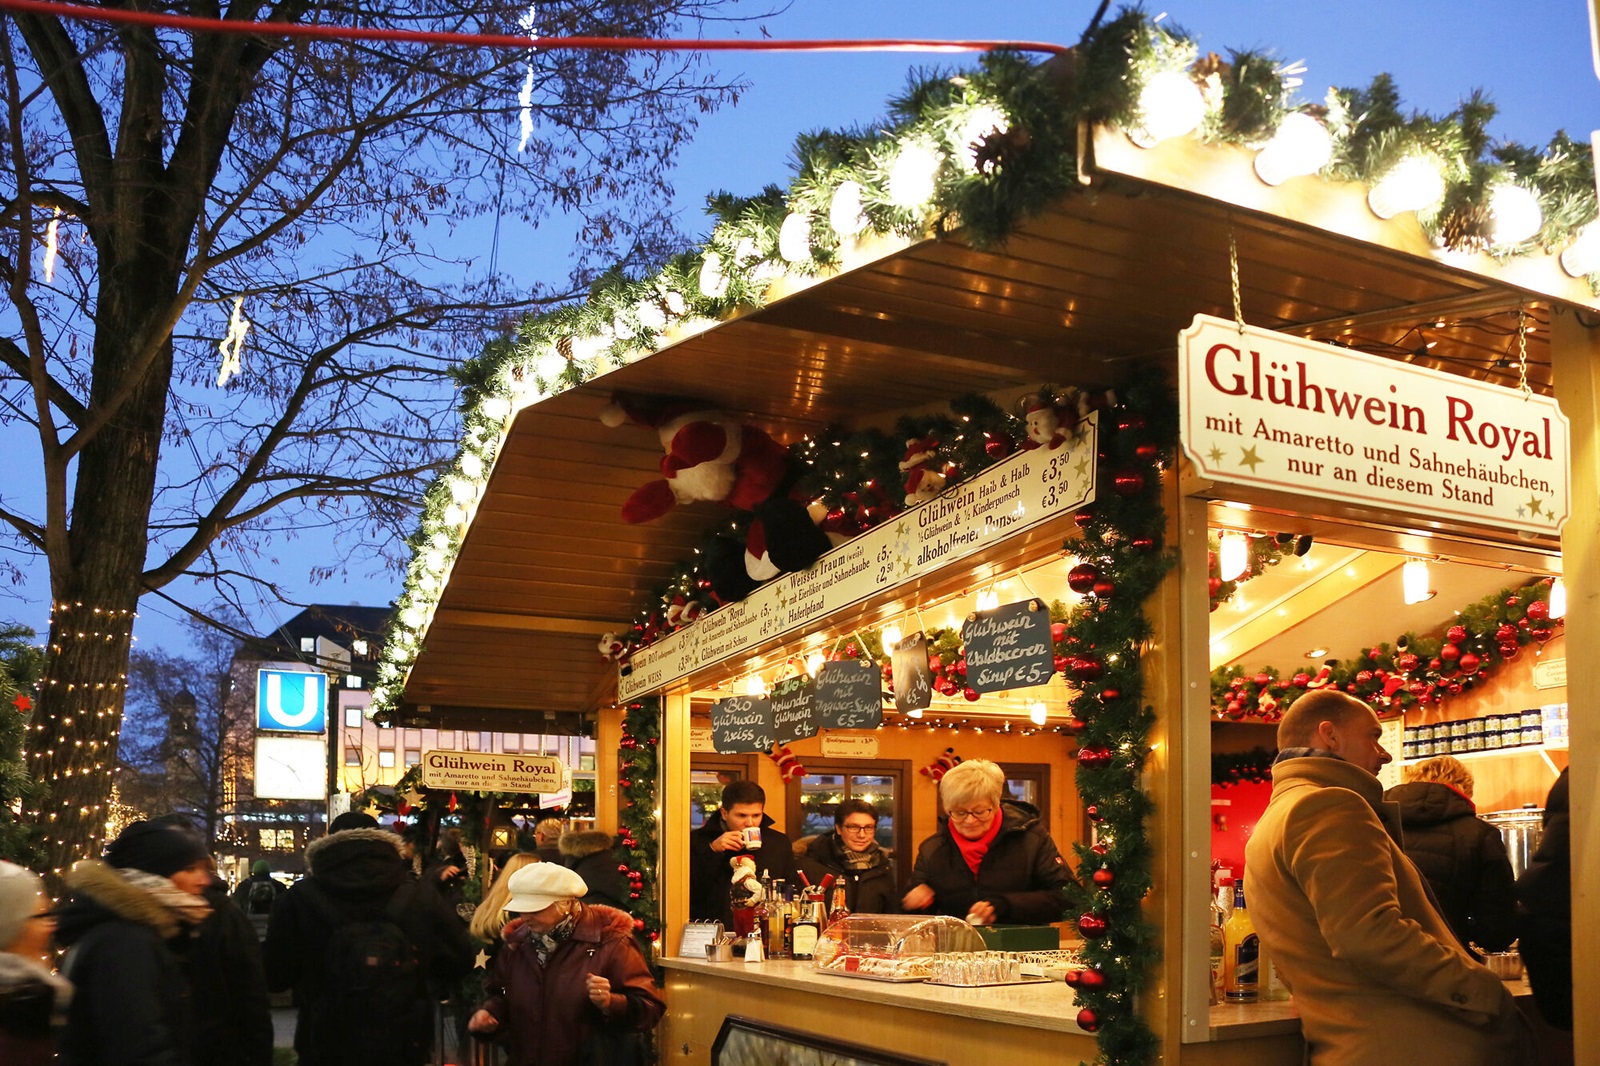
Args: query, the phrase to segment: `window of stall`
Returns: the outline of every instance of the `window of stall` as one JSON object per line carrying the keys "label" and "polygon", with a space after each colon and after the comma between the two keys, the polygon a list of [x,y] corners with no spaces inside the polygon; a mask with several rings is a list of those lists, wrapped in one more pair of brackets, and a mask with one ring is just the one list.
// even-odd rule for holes
{"label": "window of stall", "polygon": [[[690,830],[701,828],[708,817],[720,807],[722,791],[731,782],[742,779],[755,780],[757,776],[756,755],[720,755],[696,753],[691,758],[690,787]],[[769,808],[773,798],[769,796]]]}
{"label": "window of stall", "polygon": [[788,782],[787,810],[798,813],[791,819],[791,838],[795,841],[834,832],[834,812],[839,804],[851,799],[860,799],[872,805],[878,812],[876,840],[893,857],[897,878],[903,880],[909,872],[916,842],[910,823],[907,782],[911,764],[904,761],[878,760],[829,760],[807,759],[807,774]]}

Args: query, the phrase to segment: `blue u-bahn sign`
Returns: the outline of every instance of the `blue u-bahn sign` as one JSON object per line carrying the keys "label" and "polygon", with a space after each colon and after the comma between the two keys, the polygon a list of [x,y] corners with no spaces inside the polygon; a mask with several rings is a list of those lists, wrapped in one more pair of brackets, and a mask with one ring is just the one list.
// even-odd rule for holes
{"label": "blue u-bahn sign", "polygon": [[324,673],[263,669],[258,671],[257,712],[257,729],[263,731],[270,731],[320,734],[326,732],[327,678]]}

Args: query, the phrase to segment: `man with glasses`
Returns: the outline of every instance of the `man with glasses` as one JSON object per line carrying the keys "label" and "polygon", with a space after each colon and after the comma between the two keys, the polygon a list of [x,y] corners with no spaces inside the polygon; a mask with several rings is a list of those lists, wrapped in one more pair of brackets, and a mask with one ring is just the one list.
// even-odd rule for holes
{"label": "man with glasses", "polygon": [[895,876],[889,853],[876,840],[878,813],[872,805],[861,799],[850,799],[838,804],[834,813],[835,833],[814,838],[797,858],[799,868],[813,884],[820,884],[825,875],[832,874],[845,888],[847,908],[853,913],[895,913],[898,909]]}
{"label": "man with glasses", "polygon": [[948,771],[940,781],[939,794],[946,813],[936,833],[921,843],[909,887],[902,900],[905,911],[924,911],[964,918],[974,925],[1051,923],[1061,920],[1065,909],[1065,888],[1072,876],[1056,845],[1041,826],[1037,810],[1024,802],[1003,799],[1005,780],[1003,769],[989,760],[966,760]]}

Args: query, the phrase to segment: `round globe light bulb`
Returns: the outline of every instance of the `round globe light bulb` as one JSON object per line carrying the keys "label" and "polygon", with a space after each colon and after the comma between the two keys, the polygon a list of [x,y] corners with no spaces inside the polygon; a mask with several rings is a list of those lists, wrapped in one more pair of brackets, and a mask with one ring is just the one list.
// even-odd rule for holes
{"label": "round globe light bulb", "polygon": [[937,174],[941,161],[939,154],[924,141],[912,141],[902,145],[890,169],[887,186],[890,202],[906,210],[924,207],[935,192]]}
{"label": "round globe light bulb", "polygon": [[808,674],[813,677],[817,676],[824,665],[825,665],[826,659],[824,655],[820,653],[814,653],[808,657],[806,665]]}
{"label": "round globe light bulb", "polygon": [[636,307],[636,315],[642,327],[653,331],[659,330],[665,326],[667,321],[667,314],[661,306],[653,301],[641,301]]}
{"label": "round globe light bulb", "polygon": [[747,695],[758,697],[764,694],[765,690],[764,682],[759,674],[751,674],[746,678],[745,685],[745,691]]}
{"label": "round globe light bulb", "polygon": [[1257,155],[1254,162],[1256,172],[1264,183],[1275,186],[1293,177],[1317,173],[1331,160],[1333,146],[1332,138],[1322,123],[1304,112],[1293,112],[1284,116],[1276,133]]}
{"label": "round globe light bulb", "polygon": [[1404,211],[1422,211],[1439,203],[1444,196],[1445,183],[1437,163],[1430,158],[1413,154],[1400,161],[1381,178],[1369,193],[1368,200],[1370,209],[1379,217],[1387,220]]}
{"label": "round globe light bulb", "polygon": [[714,299],[720,298],[728,292],[729,280],[724,271],[722,257],[716,250],[706,252],[698,276],[698,285],[700,290],[706,297]]}
{"label": "round globe light bulb", "polygon": [[1009,118],[1003,110],[991,104],[981,104],[968,112],[961,122],[956,135],[959,162],[968,173],[977,170],[975,151],[983,139],[992,134],[1003,134],[1009,130]]}
{"label": "round globe light bulb", "polygon": [[1036,725],[1043,725],[1047,722],[1048,712],[1046,704],[1042,701],[1036,701],[1030,704],[1029,710],[1030,720]]}
{"label": "round globe light bulb", "polygon": [[1150,144],[1188,134],[1198,127],[1205,115],[1206,105],[1199,88],[1187,74],[1179,71],[1161,71],[1149,77],[1140,93],[1138,105],[1144,140]]}
{"label": "round globe light bulb", "polygon": [[465,520],[465,512],[459,505],[451,504],[446,506],[442,513],[443,520],[447,525],[456,526],[462,524]]}
{"label": "round globe light bulb", "polygon": [[485,398],[480,405],[480,410],[485,418],[498,421],[505,418],[511,412],[511,403],[508,398],[496,395]]}
{"label": "round globe light bulb", "polygon": [[884,628],[880,633],[883,650],[886,654],[890,653],[903,637],[899,627],[890,625]]}
{"label": "round globe light bulb", "polygon": [[1543,224],[1542,210],[1534,193],[1523,186],[1508,182],[1495,185],[1490,193],[1488,206],[1493,220],[1493,239],[1495,244],[1505,246],[1520,244],[1536,235]]}
{"label": "round globe light bulb", "polygon": [[811,220],[809,216],[798,212],[793,212],[786,216],[780,227],[778,239],[778,250],[783,259],[791,263],[801,263],[809,261],[812,257],[812,250],[810,234]]}
{"label": "round globe light bulb", "polygon": [[462,452],[459,462],[462,473],[470,478],[477,479],[481,477],[484,470],[484,464],[482,459],[476,452]]}
{"label": "round globe light bulb", "polygon": [[1573,277],[1581,277],[1600,272],[1600,219],[1590,223],[1579,230],[1575,238],[1561,253],[1560,262],[1563,270]]}
{"label": "round globe light bulb", "polygon": [[869,223],[862,206],[863,187],[855,180],[846,180],[837,188],[830,202],[829,220],[831,228],[842,239],[850,238],[859,234]]}
{"label": "round globe light bulb", "polygon": [[553,382],[566,371],[569,365],[568,361],[558,353],[552,352],[541,356],[536,360],[534,369],[537,376],[546,382]]}

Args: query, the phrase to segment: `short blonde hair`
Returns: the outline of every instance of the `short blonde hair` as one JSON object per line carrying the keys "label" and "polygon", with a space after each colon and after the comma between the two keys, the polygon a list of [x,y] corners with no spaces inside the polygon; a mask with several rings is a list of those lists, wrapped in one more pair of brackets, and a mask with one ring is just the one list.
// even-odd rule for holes
{"label": "short blonde hair", "polygon": [[512,874],[524,867],[541,860],[535,853],[518,852],[509,857],[474,912],[469,928],[469,933],[478,940],[489,942],[497,940],[508,919],[505,908],[510,898],[509,881]]}
{"label": "short blonde hair", "polygon": [[1004,793],[1005,779],[1004,771],[994,762],[981,759],[974,759],[961,762],[946,772],[939,782],[939,794],[946,811],[955,808],[966,807],[979,800],[986,800],[998,806]]}
{"label": "short blonde hair", "polygon": [[1446,755],[1433,758],[1406,768],[1403,775],[1406,783],[1427,782],[1444,784],[1454,787],[1469,798],[1473,795],[1474,777],[1466,765],[1452,756]]}

